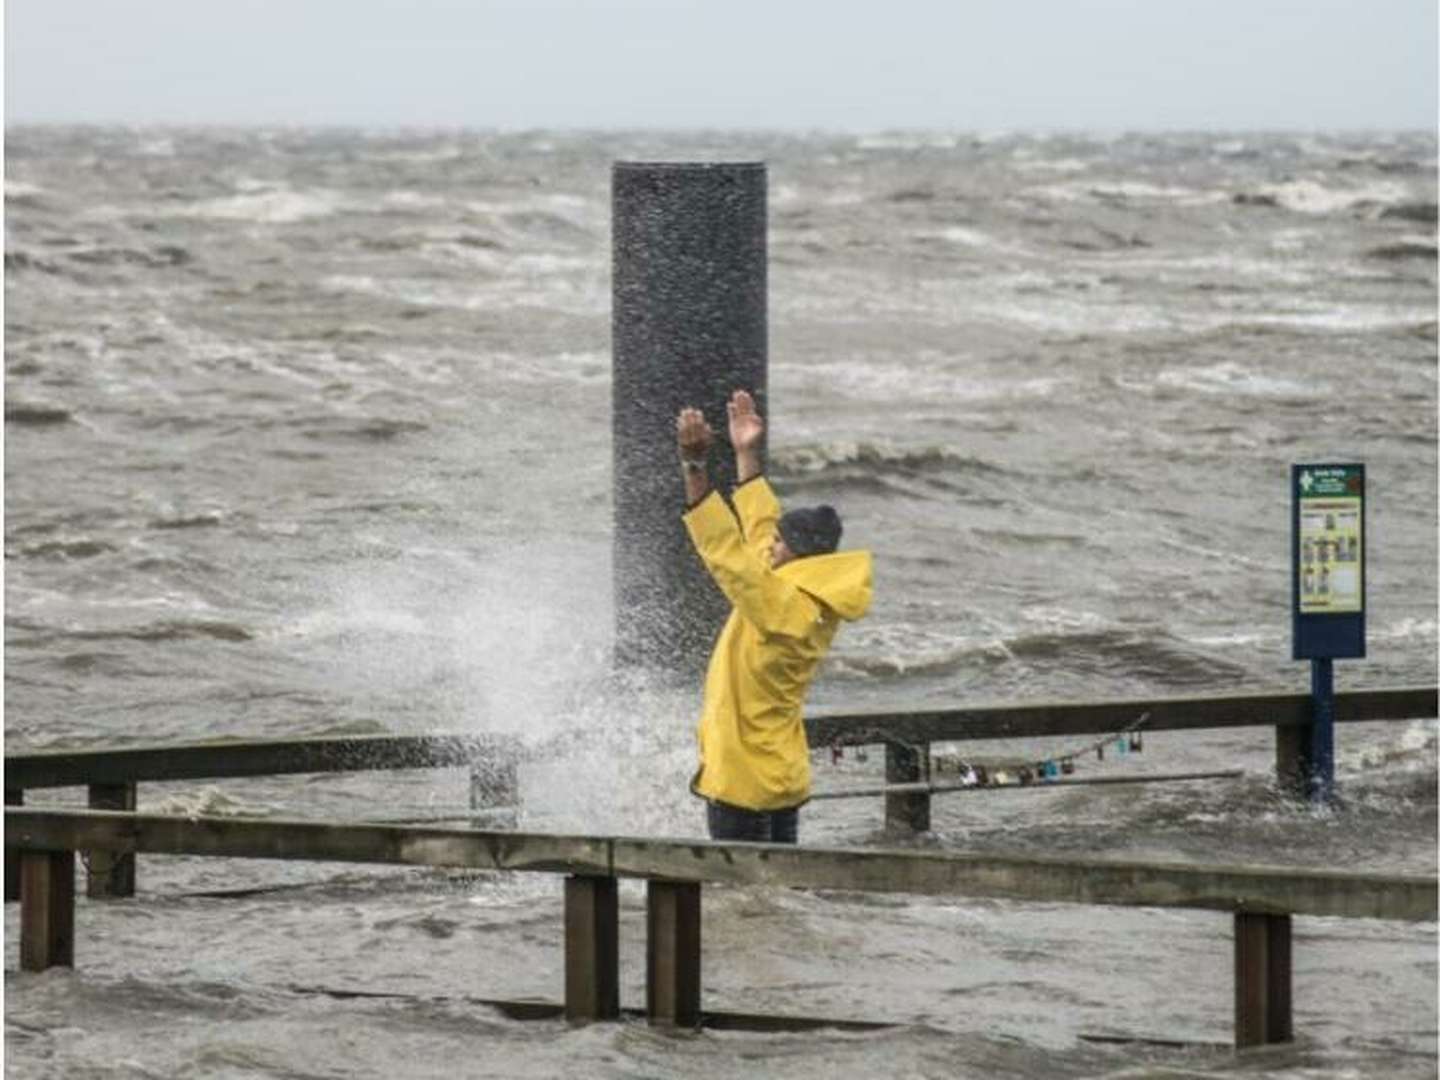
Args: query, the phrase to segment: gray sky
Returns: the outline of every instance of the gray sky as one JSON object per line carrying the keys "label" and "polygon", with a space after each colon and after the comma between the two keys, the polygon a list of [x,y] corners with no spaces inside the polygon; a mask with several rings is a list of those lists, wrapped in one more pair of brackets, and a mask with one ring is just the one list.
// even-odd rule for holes
{"label": "gray sky", "polygon": [[570,127],[1019,130],[1094,129],[1434,129],[1437,123],[1437,0],[813,0],[49,0],[6,0],[5,101],[7,122],[231,123],[503,128]]}

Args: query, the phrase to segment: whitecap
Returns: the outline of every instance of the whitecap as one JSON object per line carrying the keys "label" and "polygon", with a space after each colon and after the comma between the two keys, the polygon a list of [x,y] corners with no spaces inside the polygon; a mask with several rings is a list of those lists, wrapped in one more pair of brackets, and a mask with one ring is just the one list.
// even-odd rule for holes
{"label": "whitecap", "polygon": [[1437,636],[1437,621],[1433,618],[1408,617],[1382,626],[1370,626],[1367,630],[1367,636],[1373,641],[1379,640],[1392,641],[1434,641]]}
{"label": "whitecap", "polygon": [[1018,157],[1013,166],[1019,171],[1028,172],[1069,173],[1077,173],[1086,171],[1091,167],[1089,162],[1075,158],[1028,160],[1023,160]]}
{"label": "whitecap", "polygon": [[286,224],[332,216],[342,209],[343,203],[338,193],[320,190],[301,192],[286,189],[244,194],[204,201],[179,210],[180,216],[214,220],[237,220],[271,224]]}
{"label": "whitecap", "polygon": [[997,246],[997,241],[992,237],[978,230],[953,225],[933,234],[946,241],[964,246],[983,248],[993,248]]}
{"label": "whitecap", "polygon": [[803,369],[790,368],[784,374],[801,388],[821,382],[829,391],[843,393],[866,399],[904,400],[938,400],[971,402],[1047,398],[1074,381],[1061,376],[1040,376],[1026,379],[990,380],[946,369],[954,363],[942,355],[922,353],[910,364],[883,364],[867,361],[819,364]]}
{"label": "whitecap", "polygon": [[1409,191],[1402,183],[1379,181],[1363,187],[1339,189],[1326,186],[1312,179],[1302,179],[1279,184],[1263,186],[1257,190],[1261,197],[1273,199],[1277,205],[1295,212],[1318,215],[1340,212],[1365,203],[1389,203],[1402,201]]}
{"label": "whitecap", "polygon": [[927,149],[955,149],[959,144],[959,136],[933,132],[882,132],[857,137],[855,144],[856,148],[861,150],[908,151]]}
{"label": "whitecap", "polygon": [[1158,385],[1210,394],[1231,394],[1249,397],[1313,398],[1329,392],[1326,384],[1308,383],[1263,374],[1252,370],[1234,361],[1224,361],[1206,367],[1181,369],[1173,368],[1161,372],[1156,379]]}
{"label": "whitecap", "polygon": [[1140,181],[1121,181],[1099,182],[1078,180],[1065,183],[1039,186],[1025,189],[1021,194],[1059,202],[1162,202],[1182,206],[1196,206],[1213,204],[1226,201],[1230,196],[1222,191],[1198,189],[1173,185],[1161,185]]}
{"label": "whitecap", "polygon": [[45,194],[45,189],[35,184],[17,180],[6,178],[4,182],[4,194],[6,199],[32,199]]}

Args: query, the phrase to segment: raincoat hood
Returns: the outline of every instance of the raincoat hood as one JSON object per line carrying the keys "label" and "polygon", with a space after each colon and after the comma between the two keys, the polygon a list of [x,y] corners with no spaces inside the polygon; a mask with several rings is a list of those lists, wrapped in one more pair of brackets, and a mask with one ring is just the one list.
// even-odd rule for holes
{"label": "raincoat hood", "polygon": [[778,575],[821,602],[846,621],[857,620],[868,611],[872,596],[872,557],[869,551],[857,550],[797,558],[779,568]]}

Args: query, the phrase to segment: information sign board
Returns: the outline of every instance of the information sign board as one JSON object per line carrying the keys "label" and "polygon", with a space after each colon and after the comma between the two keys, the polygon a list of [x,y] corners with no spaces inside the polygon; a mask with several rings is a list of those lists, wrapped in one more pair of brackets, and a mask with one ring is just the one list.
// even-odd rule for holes
{"label": "information sign board", "polygon": [[1361,464],[1292,465],[1292,585],[1295,659],[1364,657],[1365,653],[1365,471]]}

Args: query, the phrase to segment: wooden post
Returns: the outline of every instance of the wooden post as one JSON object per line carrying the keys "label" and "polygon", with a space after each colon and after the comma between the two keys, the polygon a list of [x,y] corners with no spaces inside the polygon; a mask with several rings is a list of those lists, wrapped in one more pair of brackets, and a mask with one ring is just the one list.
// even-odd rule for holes
{"label": "wooden post", "polygon": [[472,810],[513,807],[518,800],[518,760],[507,751],[495,750],[491,754],[473,759],[470,764],[469,801]]}
{"label": "wooden post", "polygon": [[[85,853],[83,860],[87,870],[86,895],[93,899],[132,897],[135,891],[136,875],[135,853],[103,850],[93,850]],[[137,785],[133,783],[112,783],[108,784],[91,784],[88,788],[88,802],[91,809],[135,812],[137,805]]]}
{"label": "wooden post", "polygon": [[[18,849],[7,847],[5,852],[4,875],[4,902],[12,902],[20,899],[20,854]],[[24,789],[10,788],[6,787],[4,795],[5,806],[21,806],[24,802]]]}
{"label": "wooden post", "polygon": [[1291,935],[1292,916],[1237,912],[1234,917],[1235,984],[1235,1048],[1291,1041],[1293,1036]]}
{"label": "wooden post", "polygon": [[647,884],[647,1016],[650,1024],[696,1027],[700,1024],[701,970],[701,885],[696,882],[679,882],[652,879]]}
{"label": "wooden post", "polygon": [[75,856],[73,851],[26,851],[21,852],[20,966],[22,970],[37,972],[57,965],[74,967],[73,953]]}
{"label": "wooden post", "polygon": [[574,1022],[617,1019],[620,1014],[618,968],[618,904],[617,881],[614,877],[568,876],[565,885],[565,1013],[567,1020]]}
{"label": "wooden post", "polygon": [[1306,761],[1305,742],[1306,728],[1294,725],[1279,725],[1275,727],[1276,743],[1276,781],[1279,790],[1296,798],[1304,798],[1306,787]]}
{"label": "wooden post", "polygon": [[[929,831],[931,827],[931,797],[928,792],[914,793],[886,794],[885,799],[885,826],[887,831],[903,833]],[[925,782],[929,777],[929,746],[910,747],[891,742],[886,742],[885,775],[887,784]]]}

